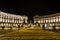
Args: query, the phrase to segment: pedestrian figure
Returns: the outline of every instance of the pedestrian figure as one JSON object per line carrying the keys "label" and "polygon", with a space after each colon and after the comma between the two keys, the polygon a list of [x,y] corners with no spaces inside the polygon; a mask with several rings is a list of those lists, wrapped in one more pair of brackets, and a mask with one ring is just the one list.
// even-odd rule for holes
{"label": "pedestrian figure", "polygon": [[20,30],[20,25],[18,25],[18,30]]}
{"label": "pedestrian figure", "polygon": [[55,26],[53,26],[53,30],[55,30]]}
{"label": "pedestrian figure", "polygon": [[42,28],[43,28],[44,31],[45,28],[44,24]]}

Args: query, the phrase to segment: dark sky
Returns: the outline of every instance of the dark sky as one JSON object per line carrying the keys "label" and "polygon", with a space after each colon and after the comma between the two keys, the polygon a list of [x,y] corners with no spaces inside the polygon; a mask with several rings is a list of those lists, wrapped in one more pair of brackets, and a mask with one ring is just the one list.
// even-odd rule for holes
{"label": "dark sky", "polygon": [[0,11],[8,12],[13,14],[22,15],[26,15],[30,18],[28,19],[33,19],[31,18],[35,15],[41,15],[39,16],[51,14],[55,13],[60,12],[60,2],[57,0],[58,1],[49,0],[51,1],[47,0],[43,0],[37,1],[33,0],[35,1],[27,0],[29,1],[25,0],[26,1],[22,0],[18,1],[14,0],[10,1],[12,0],[8,1],[10,0],[5,1],[7,0],[3,1],[0,1]]}

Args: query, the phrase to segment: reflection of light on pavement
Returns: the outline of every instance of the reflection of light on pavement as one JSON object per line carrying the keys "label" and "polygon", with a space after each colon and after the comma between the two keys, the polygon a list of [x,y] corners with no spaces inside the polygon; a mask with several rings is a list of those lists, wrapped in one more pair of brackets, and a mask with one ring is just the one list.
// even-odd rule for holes
{"label": "reflection of light on pavement", "polygon": [[[6,29],[11,29],[9,28],[3,28]],[[17,28],[11,28],[14,29],[19,29]],[[2,29],[1,27],[0,29]]]}

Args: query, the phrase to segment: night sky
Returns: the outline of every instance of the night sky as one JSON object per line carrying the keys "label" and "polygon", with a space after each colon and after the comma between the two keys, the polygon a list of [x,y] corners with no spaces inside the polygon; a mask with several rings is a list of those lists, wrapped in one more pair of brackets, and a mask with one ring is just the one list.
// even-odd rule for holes
{"label": "night sky", "polygon": [[22,0],[23,1],[19,0],[21,1],[12,0],[14,1],[9,0],[11,1],[7,0],[9,1],[4,0],[6,1],[0,1],[0,11],[3,11],[9,13],[20,15],[27,15],[29,17],[29,21],[31,18],[32,20],[34,15],[38,15],[42,16],[43,15],[47,15],[60,12],[60,2],[58,0],[56,1],[51,1],[53,0],[48,1],[48,0],[37,1],[33,0],[35,1],[27,0],[29,1],[25,0],[26,1]]}

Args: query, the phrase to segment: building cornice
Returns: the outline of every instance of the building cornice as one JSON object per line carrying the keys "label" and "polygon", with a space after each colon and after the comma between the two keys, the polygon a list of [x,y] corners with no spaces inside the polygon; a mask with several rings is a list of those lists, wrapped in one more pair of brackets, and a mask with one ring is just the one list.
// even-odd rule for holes
{"label": "building cornice", "polygon": [[41,16],[37,15],[33,17],[35,18],[36,17],[41,17],[39,18],[44,17],[50,17],[59,16],[60,14],[60,13],[57,13],[53,14]]}

